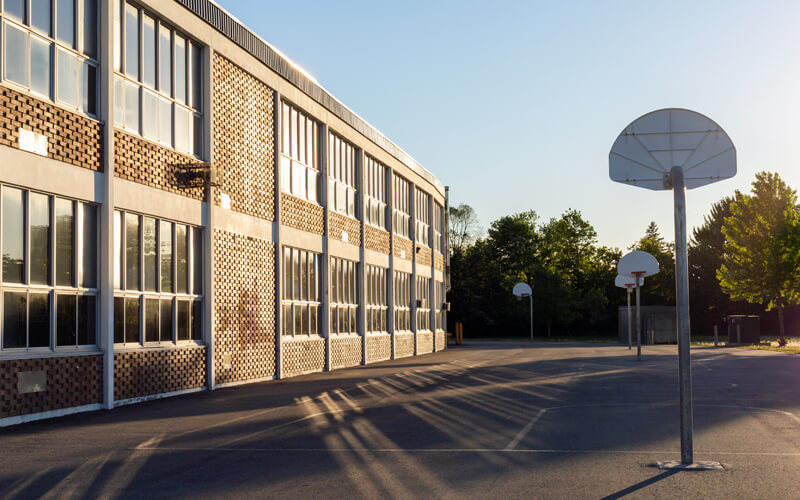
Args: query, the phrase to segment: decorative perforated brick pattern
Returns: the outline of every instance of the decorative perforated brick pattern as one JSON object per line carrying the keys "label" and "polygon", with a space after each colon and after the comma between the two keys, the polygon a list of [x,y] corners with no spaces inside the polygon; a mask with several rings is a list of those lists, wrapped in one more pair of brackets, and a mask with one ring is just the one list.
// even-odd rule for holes
{"label": "decorative perforated brick pattern", "polygon": [[296,197],[286,193],[281,193],[281,201],[282,205],[281,218],[281,224],[316,234],[322,235],[324,231],[324,208],[321,206]]}
{"label": "decorative perforated brick pattern", "polygon": [[443,254],[436,252],[434,252],[434,265],[435,269],[440,271],[444,271],[444,258]]}
{"label": "decorative perforated brick pattern", "polygon": [[198,200],[204,199],[204,189],[200,187],[187,187],[185,172],[181,170],[181,166],[199,163],[197,159],[124,132],[117,129],[114,133],[114,176],[158,189]]}
{"label": "decorative perforated brick pattern", "polygon": [[362,340],[361,336],[349,335],[332,336],[331,341],[331,365],[332,369],[342,368],[361,364],[362,359]]}
{"label": "decorative perforated brick pattern", "polygon": [[316,337],[312,338],[302,338],[294,339],[284,338],[282,345],[282,377],[289,377],[302,374],[323,371],[325,364],[325,341],[323,338]]}
{"label": "decorative perforated brick pattern", "polygon": [[412,260],[414,255],[413,250],[413,245],[411,240],[405,238],[394,234],[394,256],[400,258],[408,260]]}
{"label": "decorative perforated brick pattern", "polygon": [[19,148],[19,127],[48,137],[48,157],[60,161],[95,171],[103,172],[102,161],[103,129],[101,124],[83,115],[65,110],[53,104],[5,87],[0,87],[0,144]]}
{"label": "decorative perforated brick pattern", "polygon": [[275,250],[273,242],[219,230],[214,230],[215,259],[215,340],[214,363],[216,384],[221,384],[274,377],[276,364],[275,307]]}
{"label": "decorative perforated brick pattern", "polygon": [[348,243],[357,246],[361,246],[361,223],[357,220],[329,210],[329,233],[330,237],[337,240],[344,241],[342,234],[343,230],[348,233]]}
{"label": "decorative perforated brick pattern", "polygon": [[[102,382],[103,361],[101,355],[88,355],[86,356],[74,356],[9,360],[0,361],[0,418],[4,418],[101,403],[103,391]],[[37,371],[46,371],[46,391],[18,394],[18,372],[34,372]]]}
{"label": "decorative perforated brick pattern", "polygon": [[206,346],[192,346],[190,347],[158,348],[129,351],[118,351],[114,353],[114,397],[115,401],[194,389],[204,387],[206,383]]}
{"label": "decorative perforated brick pattern", "polygon": [[394,359],[410,356],[414,354],[414,334],[410,332],[404,332],[395,334],[395,352]]}
{"label": "decorative perforated brick pattern", "polygon": [[214,161],[218,169],[218,181],[220,185],[215,194],[216,205],[221,205],[220,197],[223,193],[230,196],[231,209],[267,220],[274,220],[274,113],[273,90],[225,58],[215,52],[213,61],[214,73],[213,86],[214,114]]}
{"label": "decorative perforated brick pattern", "polygon": [[444,350],[446,346],[446,332],[439,330],[435,332],[435,348],[436,352]]}
{"label": "decorative perforated brick pattern", "polygon": [[419,266],[427,267],[431,267],[432,263],[432,251],[430,247],[421,246],[419,252],[416,253],[416,261]]}
{"label": "decorative perforated brick pattern", "polygon": [[390,252],[390,233],[370,225],[365,225],[365,248],[388,255]]}
{"label": "decorative perforated brick pattern", "polygon": [[433,352],[433,333],[429,331],[424,332],[417,332],[417,354],[425,354]]}
{"label": "decorative perforated brick pattern", "polygon": [[391,336],[388,334],[376,334],[372,335],[368,335],[366,340],[367,350],[367,363],[372,363],[387,360],[391,358]]}

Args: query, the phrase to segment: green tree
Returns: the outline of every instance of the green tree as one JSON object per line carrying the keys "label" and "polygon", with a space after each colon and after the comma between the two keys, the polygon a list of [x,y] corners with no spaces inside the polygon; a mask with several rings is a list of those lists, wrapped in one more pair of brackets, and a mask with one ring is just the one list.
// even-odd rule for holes
{"label": "green tree", "polygon": [[643,303],[654,305],[675,305],[675,275],[674,246],[671,242],[667,242],[660,234],[660,230],[655,222],[651,221],[646,229],[645,234],[641,239],[628,249],[633,250],[640,250],[650,253],[659,263],[659,273],[645,279],[645,284],[641,291]]}
{"label": "green tree", "polygon": [[735,201],[730,204],[731,215],[725,218],[722,231],[726,239],[722,261],[717,277],[723,291],[733,300],[743,300],[764,305],[766,310],[777,309],[781,345],[785,344],[783,312],[787,305],[800,303],[800,283],[798,279],[798,265],[800,249],[800,231],[797,212],[797,192],[791,188],[775,173],[759,172],[752,184],[751,195],[743,194],[737,190]]}
{"label": "green tree", "polygon": [[467,247],[475,242],[479,234],[478,218],[477,214],[471,206],[463,203],[457,206],[453,206],[449,207],[448,216],[448,243],[451,253],[457,250],[463,250]]}

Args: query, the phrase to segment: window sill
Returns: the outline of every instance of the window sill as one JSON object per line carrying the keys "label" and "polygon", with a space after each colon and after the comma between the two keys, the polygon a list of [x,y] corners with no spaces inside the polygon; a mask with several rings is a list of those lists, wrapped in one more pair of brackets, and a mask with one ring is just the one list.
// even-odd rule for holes
{"label": "window sill", "polygon": [[26,351],[4,351],[0,353],[0,361],[7,361],[23,359],[52,358],[76,356],[86,356],[99,355],[104,354],[102,350],[95,346],[88,346],[84,348],[78,348],[67,350],[60,348],[56,350]]}
{"label": "window sill", "polygon": [[282,337],[283,341],[296,342],[302,342],[320,340],[325,340],[325,337],[315,334],[313,335],[296,335],[298,336],[284,335]]}
{"label": "window sill", "polygon": [[181,341],[180,343],[174,344],[159,344],[155,343],[151,344],[147,343],[143,345],[139,344],[114,344],[114,352],[127,352],[144,351],[161,350],[184,349],[195,349],[206,348],[205,344],[195,341]]}

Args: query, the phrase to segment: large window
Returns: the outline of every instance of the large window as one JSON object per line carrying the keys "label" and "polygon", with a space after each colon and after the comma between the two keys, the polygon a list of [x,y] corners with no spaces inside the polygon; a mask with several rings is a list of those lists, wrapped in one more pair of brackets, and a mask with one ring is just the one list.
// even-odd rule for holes
{"label": "large window", "polygon": [[283,281],[281,305],[282,309],[282,334],[288,336],[309,336],[318,335],[318,314],[320,303],[318,268],[319,262],[319,255],[308,251],[285,247],[283,251]]}
{"label": "large window", "polygon": [[113,0],[114,12],[114,122],[127,130],[186,153],[200,157],[202,153],[202,98],[203,94],[202,63],[202,47],[158,18],[135,5],[121,0]]}
{"label": "large window", "polygon": [[435,296],[434,301],[434,306],[436,311],[435,320],[435,330],[442,330],[444,326],[444,322],[446,311],[446,296],[444,282],[439,281],[435,281],[434,286],[434,290]]}
{"label": "large window", "polygon": [[97,295],[97,209],[95,205],[6,186],[2,186],[2,197],[0,222],[2,243],[2,350],[60,350],[96,345]]}
{"label": "large window", "polygon": [[382,229],[386,229],[386,181],[388,171],[386,167],[370,157],[366,155],[365,160],[365,200],[364,202],[365,222]]}
{"label": "large window", "polygon": [[367,265],[366,268],[366,330],[370,333],[378,333],[387,331],[387,312],[388,308],[387,283],[388,270],[375,266]]}
{"label": "large window", "polygon": [[115,343],[134,345],[171,345],[182,342],[202,341],[202,315],[203,273],[202,232],[201,228],[122,211],[114,211],[114,335]]}
{"label": "large window", "polygon": [[393,178],[393,228],[395,234],[409,238],[410,212],[410,183],[401,177],[395,175]]}
{"label": "large window", "polygon": [[356,156],[354,146],[332,133],[329,133],[328,142],[329,179],[328,184],[328,204],[330,209],[348,216],[355,218],[356,214],[355,200],[356,194]]}
{"label": "large window", "polygon": [[430,247],[429,234],[429,230],[431,218],[430,205],[430,195],[426,194],[418,189],[415,192],[415,239],[417,243]]}
{"label": "large window", "polygon": [[417,276],[416,281],[416,297],[417,301],[416,308],[416,325],[417,331],[421,331],[430,330],[430,312],[429,293],[430,279],[428,278]]}
{"label": "large window", "polygon": [[330,314],[330,334],[357,334],[357,320],[358,300],[356,287],[357,279],[357,262],[331,257],[331,275],[330,279],[331,289]]}
{"label": "large window", "polygon": [[284,101],[281,106],[281,156],[280,160],[281,172],[281,187],[283,191],[304,199],[315,202],[317,201],[318,184],[319,180],[317,122],[312,118]]}
{"label": "large window", "polygon": [[411,274],[395,271],[393,283],[394,301],[394,332],[411,330],[410,319],[410,303],[411,281]]}
{"label": "large window", "polygon": [[444,207],[435,202],[434,202],[433,225],[433,246],[436,251],[443,254],[444,252]]}
{"label": "large window", "polygon": [[91,115],[96,115],[97,73],[97,0],[5,0],[2,13],[3,80],[17,85],[35,94]]}

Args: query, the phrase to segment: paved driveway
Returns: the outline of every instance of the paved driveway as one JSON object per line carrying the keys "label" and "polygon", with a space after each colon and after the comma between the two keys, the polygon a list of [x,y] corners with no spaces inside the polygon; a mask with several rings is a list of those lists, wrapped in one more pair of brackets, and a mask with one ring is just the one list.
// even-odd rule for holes
{"label": "paved driveway", "polygon": [[282,498],[435,498],[800,498],[800,389],[800,356],[725,348],[693,349],[695,459],[724,462],[725,471],[687,472],[662,471],[649,465],[659,460],[680,460],[678,408],[677,351],[674,346],[646,347],[642,363],[626,347],[570,344],[502,344],[470,344],[442,353],[321,374],[202,393],[13,427],[0,430],[0,492],[3,498],[59,497]]}

